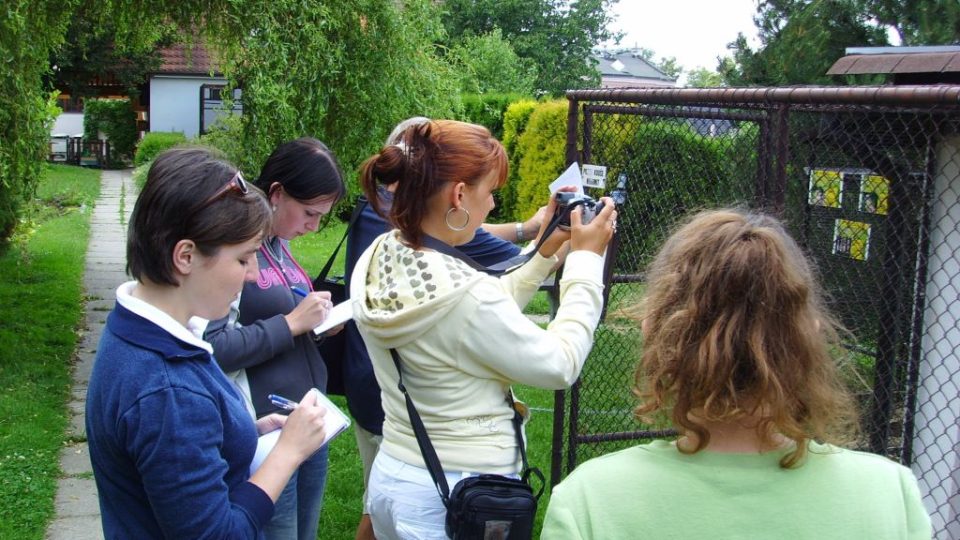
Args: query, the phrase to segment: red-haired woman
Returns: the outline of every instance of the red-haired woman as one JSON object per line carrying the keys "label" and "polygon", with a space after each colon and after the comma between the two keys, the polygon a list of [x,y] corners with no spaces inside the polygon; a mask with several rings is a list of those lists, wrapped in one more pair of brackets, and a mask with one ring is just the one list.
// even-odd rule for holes
{"label": "red-haired woman", "polygon": [[[444,538],[445,509],[423,461],[398,384],[398,373],[389,351],[395,348],[402,359],[403,381],[419,412],[451,486],[465,476],[483,473],[514,475],[520,471],[519,457],[509,396],[512,382],[547,388],[565,388],[575,381],[590,349],[602,306],[602,254],[612,234],[616,213],[609,198],[605,209],[586,226],[576,211],[571,232],[554,231],[529,263],[499,279],[477,270],[448,249],[424,247],[430,237],[451,248],[468,242],[494,206],[492,192],[505,182],[508,162],[502,146],[481,126],[452,121],[432,121],[408,128],[399,144],[385,147],[361,166],[361,184],[373,208],[379,209],[377,184],[397,184],[388,219],[397,229],[380,236],[360,258],[350,281],[356,323],[366,343],[382,393],[385,416],[382,444],[370,474],[368,508],[378,540]],[[543,330],[520,312],[554,265],[556,250],[569,238],[571,245],[561,286],[560,306],[555,320]]]}

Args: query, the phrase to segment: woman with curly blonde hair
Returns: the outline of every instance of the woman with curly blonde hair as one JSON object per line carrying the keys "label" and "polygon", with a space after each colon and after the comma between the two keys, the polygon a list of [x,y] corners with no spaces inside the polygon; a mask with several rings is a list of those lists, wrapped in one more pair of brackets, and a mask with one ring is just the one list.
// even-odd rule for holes
{"label": "woman with curly blonde hair", "polygon": [[881,456],[847,450],[833,445],[851,441],[857,417],[852,398],[844,386],[831,352],[838,349],[838,325],[825,308],[815,273],[802,251],[777,220],[762,214],[737,210],[718,210],[700,213],[681,226],[664,244],[648,271],[649,282],[644,302],[623,312],[640,324],[644,338],[642,358],[636,370],[634,393],[642,400],[635,412],[639,419],[658,413],[667,415],[680,433],[676,441],[655,441],[591,460],[581,466],[553,491],[542,538],[693,538],[708,534],[712,538],[815,538],[930,539],[930,520],[922,505],[916,480],[909,470]]}

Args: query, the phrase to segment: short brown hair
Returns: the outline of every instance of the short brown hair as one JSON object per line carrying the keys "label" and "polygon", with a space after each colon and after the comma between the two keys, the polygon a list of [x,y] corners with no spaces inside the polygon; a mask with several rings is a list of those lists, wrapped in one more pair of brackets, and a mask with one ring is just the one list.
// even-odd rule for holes
{"label": "short brown hair", "polygon": [[769,216],[742,210],[703,211],[685,223],[666,241],[649,268],[647,292],[642,304],[625,312],[641,322],[644,332],[642,359],[636,370],[634,391],[643,401],[635,413],[642,418],[662,409],[670,414],[674,425],[697,435],[697,447],[686,452],[695,453],[708,445],[710,434],[697,420],[728,422],[747,415],[759,417],[758,434],[762,441],[772,445],[777,433],[794,441],[797,447],[780,461],[785,469],[798,465],[805,455],[809,439],[844,443],[854,428],[856,413],[851,396],[840,379],[830,348],[838,344],[838,325],[825,308],[813,267],[779,221]]}
{"label": "short brown hair", "polygon": [[184,147],[169,150],[159,155],[150,167],[145,185],[135,204],[129,225],[127,247],[127,272],[134,278],[141,281],[145,278],[157,284],[180,285],[174,273],[172,255],[174,246],[182,239],[193,240],[202,254],[213,257],[223,245],[240,244],[269,231],[272,215],[269,205],[261,191],[250,184],[246,195],[237,190],[231,190],[211,201],[211,197],[218,193],[237,172],[236,168],[205,147]]}
{"label": "short brown hair", "polygon": [[[403,132],[399,144],[385,146],[363,163],[360,170],[360,182],[366,196],[374,209],[398,228],[407,240],[416,247],[420,247],[422,235],[421,223],[427,212],[429,199],[443,188],[446,182],[463,182],[469,185],[476,185],[488,176],[492,171],[496,171],[497,187],[501,187],[506,181],[508,170],[506,153],[500,144],[484,126],[449,120],[436,120],[414,124]],[[397,183],[390,214],[383,216],[377,183],[385,185]]]}

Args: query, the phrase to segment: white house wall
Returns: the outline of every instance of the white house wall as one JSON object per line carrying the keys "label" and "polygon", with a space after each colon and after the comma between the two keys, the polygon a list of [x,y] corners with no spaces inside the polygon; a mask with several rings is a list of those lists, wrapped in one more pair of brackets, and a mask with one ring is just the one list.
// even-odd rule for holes
{"label": "white house wall", "polygon": [[150,94],[149,121],[150,131],[181,132],[189,138],[198,136],[200,128],[200,87],[205,84],[223,85],[227,82],[223,78],[200,77],[153,76],[150,81]]}
{"label": "white house wall", "polygon": [[82,135],[84,127],[83,113],[74,113],[66,112],[60,114],[56,119],[51,129],[51,135],[67,135],[71,136]]}

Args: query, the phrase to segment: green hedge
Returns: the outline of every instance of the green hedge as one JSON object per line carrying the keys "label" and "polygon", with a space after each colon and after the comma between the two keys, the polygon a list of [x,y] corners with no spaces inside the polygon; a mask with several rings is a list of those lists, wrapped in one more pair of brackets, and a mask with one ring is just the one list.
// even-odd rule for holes
{"label": "green hedge", "polygon": [[487,127],[496,139],[502,139],[504,135],[504,116],[506,111],[511,104],[524,99],[523,95],[510,93],[490,93],[486,94],[465,94],[460,97],[463,108],[463,120]]}
{"label": "green hedge", "polygon": [[518,141],[520,136],[526,129],[527,124],[532,113],[537,108],[537,102],[532,100],[522,100],[511,103],[506,109],[503,116],[503,133],[502,142],[508,155],[510,168],[508,181],[506,185],[497,192],[498,203],[495,215],[504,221],[519,221],[514,216],[515,212],[517,187],[520,181],[519,166],[522,155],[518,147]]}
{"label": "green hedge", "polygon": [[181,132],[149,132],[143,138],[137,148],[134,160],[134,165],[138,167],[147,163],[152,160],[160,153],[176,145],[186,142],[186,136]]}
{"label": "green hedge", "polygon": [[519,180],[516,186],[516,196],[513,206],[512,216],[514,220],[522,220],[532,215],[543,205],[547,203],[549,184],[565,169],[565,154],[568,102],[564,100],[557,100],[538,104],[531,114],[524,132],[518,136],[517,145],[519,164],[518,168]]}
{"label": "green hedge", "polygon": [[728,135],[713,137],[700,134],[686,123],[674,121],[645,121],[636,122],[624,146],[612,145],[594,152],[595,161],[601,164],[618,163],[618,170],[628,177],[628,202],[620,211],[618,219],[622,231],[620,248],[639,267],[621,269],[628,272],[638,271],[654,252],[676,220],[697,209],[742,203],[750,197],[754,176],[745,168],[752,161],[741,156],[755,146],[756,130],[735,131]]}
{"label": "green hedge", "polygon": [[122,166],[133,158],[137,140],[136,116],[129,99],[91,99],[84,102],[84,141],[97,141],[100,131],[104,134],[110,145],[110,159],[106,166],[112,168]]}

